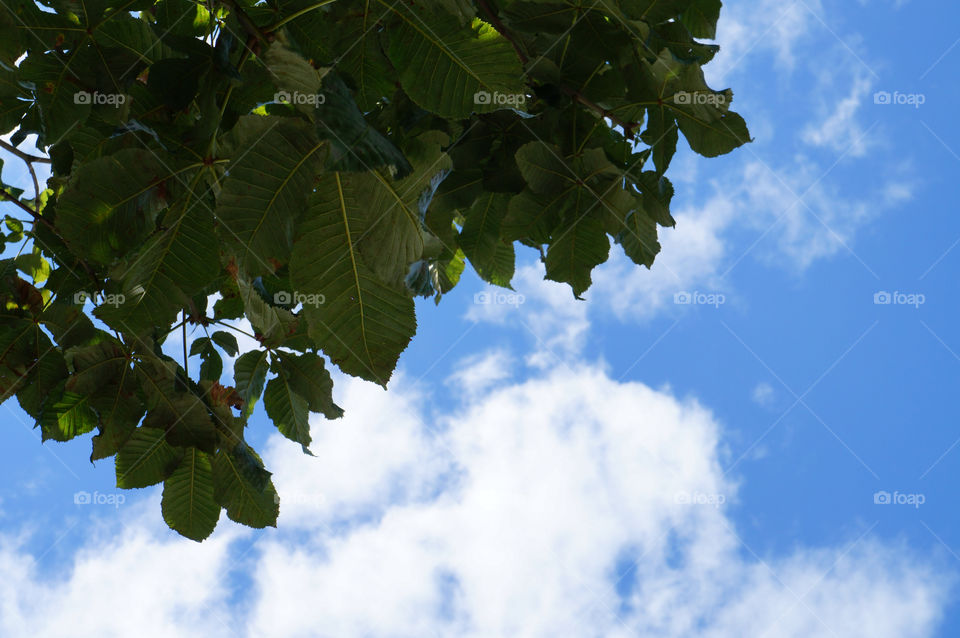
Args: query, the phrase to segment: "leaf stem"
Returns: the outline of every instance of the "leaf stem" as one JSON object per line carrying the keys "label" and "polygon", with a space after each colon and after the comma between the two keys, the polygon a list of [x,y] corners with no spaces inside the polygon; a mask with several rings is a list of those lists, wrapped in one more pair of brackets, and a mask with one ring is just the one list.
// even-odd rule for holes
{"label": "leaf stem", "polygon": [[281,19],[277,22],[263,29],[263,33],[270,33],[309,12],[335,2],[337,0],[322,0],[322,1],[297,11],[292,14]]}
{"label": "leaf stem", "polygon": [[259,341],[255,336],[247,332],[232,325],[221,320],[214,320],[212,323],[224,326],[252,339]]}
{"label": "leaf stem", "polygon": [[182,334],[182,343],[184,367],[185,375],[189,377],[187,348],[187,341],[186,326],[187,322],[186,317],[186,309],[183,309],[182,313],[183,317],[183,321],[181,322]]}

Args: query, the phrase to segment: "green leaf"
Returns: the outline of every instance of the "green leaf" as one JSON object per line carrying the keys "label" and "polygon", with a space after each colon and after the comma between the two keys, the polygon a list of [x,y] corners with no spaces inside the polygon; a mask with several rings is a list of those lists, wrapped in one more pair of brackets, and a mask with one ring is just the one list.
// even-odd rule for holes
{"label": "green leaf", "polygon": [[238,287],[246,315],[255,330],[267,344],[280,344],[295,330],[298,319],[287,309],[268,303],[255,288],[252,284],[243,279],[238,279]]}
{"label": "green leaf", "polygon": [[681,16],[681,21],[690,31],[694,37],[712,39],[716,38],[716,27],[722,5],[721,0],[693,0],[690,6],[686,8]]}
{"label": "green leaf", "polygon": [[333,402],[332,394],[333,384],[329,371],[326,369],[323,358],[314,353],[306,353],[299,355],[277,352],[279,365],[278,371],[282,373],[293,391],[307,399],[310,412],[322,413],[327,419],[336,419],[343,416],[343,410]]}
{"label": "green leaf", "polygon": [[402,87],[419,106],[435,114],[453,118],[466,117],[473,113],[484,113],[506,107],[495,96],[523,96],[525,90],[520,78],[521,71],[519,61],[510,44],[488,24],[476,19],[469,26],[461,25],[457,19],[442,11],[431,11],[421,6],[377,0],[400,20],[400,25],[391,30],[388,56],[399,74]]}
{"label": "green leaf", "polygon": [[80,256],[106,265],[125,255],[144,240],[154,228],[157,214],[169,204],[166,198],[169,182],[178,172],[161,163],[153,152],[135,149],[125,149],[110,156],[92,160],[78,170],[61,196],[57,206],[56,226],[72,249]]}
{"label": "green leaf", "polygon": [[343,174],[335,173],[324,177],[311,197],[307,216],[298,233],[300,237],[294,248],[291,264],[292,282],[302,294],[324,294],[324,304],[305,309],[310,335],[344,372],[386,385],[400,355],[416,331],[413,300],[404,290],[384,284],[364,262],[355,245],[368,227],[355,196],[345,187]]}
{"label": "green leaf", "polygon": [[626,255],[639,265],[643,265],[650,268],[661,248],[658,239],[656,222],[640,207],[628,212],[614,235],[617,241],[621,244]]}
{"label": "green leaf", "polygon": [[600,222],[592,216],[585,216],[562,228],[547,251],[546,262],[546,279],[570,284],[577,299],[591,284],[591,272],[594,267],[606,261],[609,253],[609,242]]}
{"label": "green leaf", "polygon": [[148,411],[142,427],[159,429],[165,432],[167,441],[173,446],[194,447],[211,453],[215,450],[217,439],[216,429],[204,403],[200,398],[189,393],[183,392],[174,394],[166,394],[157,401],[157,406]]}
{"label": "green leaf", "polygon": [[168,526],[186,537],[199,542],[208,537],[214,530],[220,515],[221,508],[214,496],[213,468],[210,455],[195,449],[188,449],[177,467],[164,482],[161,508],[164,519]]}
{"label": "green leaf", "polygon": [[408,147],[414,164],[412,173],[403,179],[393,180],[378,171],[359,176],[343,175],[341,180],[345,200],[355,201],[367,221],[363,234],[356,237],[359,249],[365,262],[383,282],[399,286],[412,264],[423,256],[428,235],[423,226],[423,217],[435,190],[452,168],[452,161],[440,148],[449,141],[446,135],[438,131],[430,131],[411,141]]}
{"label": "green leaf", "polygon": [[412,169],[409,162],[402,152],[385,136],[371,124],[360,110],[347,89],[335,74],[329,72],[323,82],[323,101],[316,106],[317,132],[321,138],[329,141],[331,149],[327,164],[327,169],[345,171],[367,171],[383,168],[391,172],[397,177],[405,177]]}
{"label": "green leaf", "polygon": [[199,354],[202,360],[200,372],[200,379],[215,381],[219,380],[222,374],[222,360],[209,338],[203,337],[193,341],[190,350],[190,357],[195,356]]}
{"label": "green leaf", "polygon": [[92,431],[97,425],[97,416],[89,404],[89,396],[70,392],[64,392],[59,400],[44,409],[40,422],[43,440],[67,441],[79,435]]}
{"label": "green leaf", "polygon": [[301,444],[306,451],[311,441],[309,429],[309,410],[307,400],[299,394],[295,392],[288,382],[286,376],[282,373],[268,382],[264,394],[264,404],[267,414],[279,431],[286,437]]}
{"label": "green leaf", "polygon": [[465,222],[459,237],[459,245],[478,273],[484,280],[497,285],[509,288],[514,271],[515,259],[513,243],[501,241],[501,226],[509,205],[510,195],[503,193],[486,193],[478,199],[469,210],[465,212]]}
{"label": "green leaf", "polygon": [[222,239],[233,246],[240,265],[250,276],[272,272],[277,266],[288,261],[294,238],[294,227],[305,207],[307,195],[323,166],[324,146],[306,123],[293,121],[285,118],[249,116],[241,119],[235,130],[234,156],[217,203],[216,214],[219,224],[218,231]]}
{"label": "green leaf", "polygon": [[236,447],[240,449],[218,451],[214,459],[213,468],[214,493],[217,501],[227,512],[228,517],[236,522],[252,527],[259,528],[275,525],[279,510],[279,499],[268,472],[264,471],[258,458],[241,442]]}
{"label": "green leaf", "polygon": [[170,476],[179,464],[184,451],[169,445],[166,440],[164,429],[139,427],[130,437],[119,451],[116,458],[116,468],[117,486],[121,488],[132,488],[147,487],[158,483]]}
{"label": "green leaf", "polygon": [[253,350],[239,357],[234,365],[235,386],[237,392],[244,401],[244,406],[240,411],[248,416],[252,413],[256,402],[262,394],[266,376],[269,367],[266,350]]}
{"label": "green leaf", "polygon": [[96,313],[104,322],[118,330],[142,333],[153,327],[164,328],[172,323],[181,309],[189,305],[189,299],[204,287],[210,272],[215,271],[218,265],[218,245],[215,238],[212,213],[203,202],[198,207],[190,192],[165,217],[163,231],[154,235],[117,275],[122,281],[122,303],[100,306]]}
{"label": "green leaf", "polygon": [[212,341],[216,344],[227,354],[232,357],[236,356],[238,354],[239,348],[236,338],[233,334],[223,331],[216,331],[211,336]]}

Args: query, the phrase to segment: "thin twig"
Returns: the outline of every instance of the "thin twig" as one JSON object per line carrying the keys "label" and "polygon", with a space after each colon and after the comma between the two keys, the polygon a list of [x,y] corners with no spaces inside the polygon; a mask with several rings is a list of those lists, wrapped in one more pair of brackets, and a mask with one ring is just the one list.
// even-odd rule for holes
{"label": "thin twig", "polygon": [[186,376],[189,376],[188,365],[187,344],[186,323],[187,325],[186,314],[186,309],[183,310],[182,333],[183,356],[184,366],[184,371]]}
{"label": "thin twig", "polygon": [[35,220],[43,223],[51,229],[55,231],[53,224],[48,220],[38,214],[18,199],[0,188],[0,195],[4,196],[6,200],[16,205],[31,216]]}
{"label": "thin twig", "polygon": [[27,162],[48,163],[53,162],[50,158],[34,156],[29,154],[10,144],[0,139],[0,147],[9,152],[15,155],[19,158]]}
{"label": "thin twig", "polygon": [[243,10],[235,0],[222,0],[225,5],[237,16],[238,20],[248,35],[264,42],[269,42],[274,38],[261,30]]}

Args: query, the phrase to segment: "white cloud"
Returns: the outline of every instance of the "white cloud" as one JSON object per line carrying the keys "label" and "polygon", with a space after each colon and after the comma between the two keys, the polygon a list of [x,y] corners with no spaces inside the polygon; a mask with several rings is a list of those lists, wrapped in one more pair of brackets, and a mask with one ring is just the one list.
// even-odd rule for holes
{"label": "white cloud", "polygon": [[478,395],[512,377],[516,363],[512,355],[504,350],[494,350],[469,356],[458,364],[455,371],[447,383],[451,387],[467,395]]}
{"label": "white cloud", "polygon": [[[877,638],[929,635],[944,605],[948,581],[924,562],[868,539],[843,547],[809,550],[765,561],[747,560],[726,510],[696,501],[736,500],[737,487],[722,473],[719,425],[703,407],[635,383],[616,383],[598,369],[580,366],[500,389],[441,419],[443,445],[423,445],[422,436],[408,430],[408,444],[394,447],[399,453],[427,449],[435,456],[435,471],[457,477],[429,501],[422,498],[426,475],[368,522],[348,531],[323,530],[304,518],[305,545],[294,545],[279,539],[264,543],[250,628],[265,635],[306,636],[320,626],[330,636],[686,636],[737,637],[745,635],[810,636],[855,635],[854,628],[867,626]],[[323,480],[322,465],[285,457],[283,465],[269,460],[296,484],[314,485]],[[617,591],[618,568],[635,562],[638,566]],[[356,441],[329,454],[350,458],[363,448]],[[376,428],[385,434],[393,425],[382,418]],[[380,487],[381,502],[388,503],[389,485]]]}
{"label": "white cloud", "polygon": [[797,50],[810,36],[810,31],[819,26],[814,13],[823,15],[819,0],[783,2],[779,0],[760,0],[752,3],[725,3],[717,29],[717,41],[722,45],[722,54],[705,67],[708,78],[722,84],[735,73],[744,72],[752,57],[767,58],[770,52],[774,53],[778,68],[790,70],[796,65]]}
{"label": "white cloud", "polygon": [[775,396],[775,392],[772,386],[766,382],[759,382],[754,388],[751,395],[752,400],[757,404],[764,407],[771,405],[773,403]]}
{"label": "white cloud", "polygon": [[[6,544],[1,551],[0,634],[7,636],[118,635],[166,636],[369,637],[386,636],[531,637],[561,636],[738,638],[742,636],[821,637],[865,634],[877,638],[931,636],[946,603],[950,578],[916,553],[866,537],[833,547],[799,548],[790,554],[756,559],[740,542],[727,508],[736,503],[737,485],[722,472],[721,426],[703,406],[636,383],[618,383],[594,366],[578,365],[500,387],[449,413],[430,414],[428,398],[401,377],[389,393],[358,381],[345,382],[346,418],[312,424],[318,458],[303,457],[296,446],[275,436],[264,453],[283,496],[324,493],[321,500],[293,498],[283,502],[279,532],[266,532],[248,553],[249,534],[227,525],[202,546],[156,533],[156,495],[146,501],[149,523],[142,512],[130,513],[115,536],[81,533],[92,539],[75,554],[71,568],[53,579],[39,573],[19,547]],[[224,575],[234,578],[251,584],[237,595],[230,594]]]}
{"label": "white cloud", "polygon": [[589,326],[587,315],[588,303],[574,298],[568,285],[544,280],[544,267],[538,262],[523,265],[517,269],[512,284],[516,294],[489,285],[483,293],[486,303],[476,303],[467,311],[466,318],[473,321],[482,321],[516,327],[533,340],[535,347],[526,359],[527,364],[539,368],[545,368],[578,356],[583,348]]}
{"label": "white cloud", "polygon": [[125,516],[127,523],[119,533],[104,534],[86,522],[86,529],[67,529],[65,533],[81,534],[90,540],[72,556],[71,564],[60,566],[51,574],[41,572],[33,556],[25,552],[20,545],[25,539],[0,538],[0,570],[5,576],[0,582],[0,635],[12,637],[60,638],[64,636],[96,636],[100,638],[127,638],[134,635],[161,638],[174,638],[224,635],[230,619],[227,610],[216,608],[227,596],[229,584],[222,577],[229,566],[227,551],[237,532],[226,526],[220,535],[201,545],[157,531],[157,526],[147,521],[157,516],[159,498],[151,498]]}
{"label": "white cloud", "polygon": [[[864,156],[870,148],[871,140],[857,119],[858,111],[872,90],[873,83],[867,74],[860,74],[851,80],[849,94],[828,104],[821,104],[821,119],[808,125],[803,131],[802,138],[805,142],[816,147],[826,147],[838,153],[842,153],[854,157]],[[835,95],[835,92],[823,90],[816,92],[821,95]],[[836,80],[836,70],[828,74],[828,81]]]}

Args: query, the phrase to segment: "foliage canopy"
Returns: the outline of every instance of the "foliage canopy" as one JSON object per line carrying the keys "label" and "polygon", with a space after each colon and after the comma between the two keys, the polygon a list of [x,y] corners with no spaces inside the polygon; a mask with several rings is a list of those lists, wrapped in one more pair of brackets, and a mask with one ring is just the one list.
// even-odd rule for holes
{"label": "foliage canopy", "polygon": [[[549,279],[568,283],[577,297],[591,285],[591,270],[608,258],[612,238],[635,263],[650,267],[659,250],[658,226],[674,226],[669,207],[674,190],[665,174],[682,132],[692,150],[709,158],[727,153],[750,139],[744,120],[729,108],[733,92],[709,89],[701,69],[719,49],[694,38],[714,39],[721,0],[293,0],[158,0],[7,0],[0,8],[0,130],[6,155],[25,161],[34,180],[35,196],[3,183],[1,196],[19,208],[4,220],[3,243],[20,244],[18,256],[0,261],[0,402],[15,395],[48,440],[64,441],[92,432],[92,460],[115,457],[117,486],[131,489],[163,483],[162,515],[170,527],[194,540],[207,538],[224,508],[229,518],[252,527],[274,526],[280,504],[269,473],[244,437],[247,420],[259,400],[280,432],[308,450],[310,412],[338,419],[327,360],[349,374],[385,385],[416,328],[414,297],[440,298],[456,285],[467,262],[488,283],[510,287],[517,243],[539,250]],[[246,318],[260,347],[241,353],[235,334]],[[166,355],[161,346],[182,331],[183,360]],[[33,165],[48,162],[53,176],[39,185]],[[19,150],[30,134],[43,157]],[[233,359],[233,378],[222,383],[224,356]],[[202,359],[200,370],[187,370],[188,355]]]}

